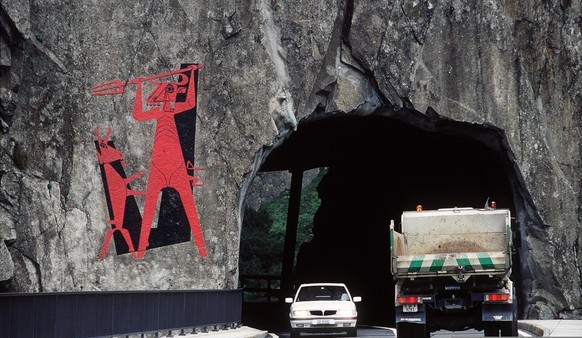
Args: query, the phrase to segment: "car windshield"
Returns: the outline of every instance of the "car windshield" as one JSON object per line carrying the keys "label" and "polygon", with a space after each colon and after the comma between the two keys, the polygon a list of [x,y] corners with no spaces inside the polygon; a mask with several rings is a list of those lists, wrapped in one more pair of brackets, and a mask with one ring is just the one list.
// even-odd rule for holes
{"label": "car windshield", "polygon": [[297,302],[306,301],[348,301],[351,300],[345,287],[341,286],[331,285],[327,285],[321,286],[305,286],[301,288],[297,297]]}

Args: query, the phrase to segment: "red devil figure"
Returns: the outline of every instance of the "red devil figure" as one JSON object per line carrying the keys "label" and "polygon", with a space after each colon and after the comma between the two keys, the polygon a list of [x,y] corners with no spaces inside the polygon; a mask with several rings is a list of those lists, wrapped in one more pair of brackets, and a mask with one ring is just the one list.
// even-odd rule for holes
{"label": "red devil figure", "polygon": [[[148,77],[135,79],[124,83],[118,80],[112,81],[93,87],[92,95],[102,95],[123,94],[127,85],[137,85],[136,96],[133,109],[133,115],[134,119],[141,122],[153,119],[157,122],[148,177],[145,202],[136,257],[142,259],[149,244],[149,238],[159,196],[164,189],[171,188],[176,191],[182,203],[196,245],[201,256],[206,257],[207,253],[195,203],[191,187],[202,185],[201,177],[196,172],[203,169],[195,167],[189,160],[186,164],[184,157],[176,124],[175,115],[192,110],[196,105],[195,71],[203,66],[199,64],[194,64],[182,69]],[[156,87],[145,101],[147,107],[144,111],[142,94],[143,90],[143,82]],[[194,175],[189,175],[188,170],[192,170]],[[167,81],[160,81],[160,79],[171,79]]]}
{"label": "red devil figure", "polygon": [[[148,241],[153,219],[155,215],[157,202],[160,193],[166,188],[174,188],[180,197],[199,253],[204,258],[207,254],[203,236],[192,191],[192,182],[196,182],[197,178],[188,174],[187,167],[192,163],[185,163],[175,121],[173,116],[192,109],[196,106],[195,70],[201,67],[200,65],[194,65],[180,70],[178,82],[156,82],[152,79],[137,79],[132,81],[137,87],[133,111],[133,117],[138,121],[156,120],[157,124],[156,128],[149,173],[137,257],[142,259],[149,244]],[[157,87],[146,100],[147,106],[153,108],[143,111],[142,85],[145,80]],[[185,94],[185,102],[177,102],[177,94]],[[184,75],[189,72],[189,76]]]}

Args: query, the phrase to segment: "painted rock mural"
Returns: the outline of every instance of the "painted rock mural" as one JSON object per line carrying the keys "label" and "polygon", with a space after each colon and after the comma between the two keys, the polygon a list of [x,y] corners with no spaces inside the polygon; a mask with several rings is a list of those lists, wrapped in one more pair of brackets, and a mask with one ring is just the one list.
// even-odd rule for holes
{"label": "painted rock mural", "polygon": [[[202,185],[201,177],[196,173],[202,169],[193,166],[196,111],[196,75],[199,65],[190,65],[181,70],[133,80],[124,84],[116,80],[95,86],[92,91],[94,96],[123,94],[125,86],[132,84],[137,85],[135,101],[132,114],[135,120],[141,122],[156,119],[156,126],[146,191],[131,190],[127,184],[142,175],[143,171],[127,178],[123,168],[125,164],[123,154],[107,143],[112,129],[108,129],[106,136],[102,139],[97,128],[97,153],[103,178],[110,218],[108,222],[112,227],[107,233],[100,255],[102,260],[112,236],[117,230],[122,237],[117,237],[115,241],[117,253],[132,253],[137,258],[143,258],[146,249],[169,245],[190,240],[190,228],[200,255],[206,257],[206,249],[195,202],[192,195],[192,187]],[[145,101],[147,107],[154,108],[143,110],[143,91],[144,83],[149,83],[154,87]],[[135,210],[135,195],[146,195],[142,214]],[[160,212],[156,228],[152,230],[152,224],[158,208]],[[176,82],[160,81],[174,75],[179,77]],[[128,201],[133,211],[125,215]],[[162,201],[157,208],[159,196]]]}
{"label": "painted rock mural", "polygon": [[[418,152],[430,156],[433,149],[478,163],[494,157],[459,154],[435,146],[427,135],[439,134],[470,139],[502,154],[510,193],[521,236],[520,262],[522,314],[531,318],[581,318],[582,240],[582,7],[579,1],[413,1],[293,0],[197,1],[175,0],[137,1],[0,1],[0,287],[2,291],[45,291],[236,288],[238,284],[240,233],[249,188],[261,170],[292,170],[321,164],[311,150],[325,148],[325,154],[335,154],[320,194],[329,198],[316,217],[329,227],[317,228],[314,238],[323,239],[335,230],[352,234],[362,248],[381,236],[383,229],[366,227],[367,218],[349,211],[365,210],[384,223],[398,216],[383,213],[382,206],[369,210],[367,190],[383,175],[395,177],[386,186],[393,197],[406,190],[404,182],[415,182],[409,173],[430,166],[438,173],[438,165],[406,167],[413,136],[426,141]],[[390,163],[390,176],[367,160],[397,153]],[[333,225],[339,214],[358,222],[358,231]],[[361,180],[349,182],[357,193],[346,195],[345,171]],[[298,148],[293,146],[304,126],[311,131]],[[464,175],[470,170],[460,163],[455,172]],[[471,189],[454,190],[460,196]],[[339,123],[332,117],[349,117]],[[382,151],[369,151],[380,144]]]}

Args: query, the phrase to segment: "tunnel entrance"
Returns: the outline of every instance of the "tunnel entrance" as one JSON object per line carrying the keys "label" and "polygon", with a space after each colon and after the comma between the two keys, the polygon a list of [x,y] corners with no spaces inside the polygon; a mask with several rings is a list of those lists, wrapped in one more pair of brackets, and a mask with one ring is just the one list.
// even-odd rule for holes
{"label": "tunnel entrance", "polygon": [[[383,110],[372,116],[339,115],[300,123],[299,127],[281,144],[270,152],[261,167],[260,171],[276,171],[283,170],[298,173],[314,168],[328,168],[317,189],[321,203],[313,220],[313,236],[311,240],[301,244],[289,283],[296,286],[306,282],[345,282],[353,295],[360,295],[364,300],[358,308],[360,324],[394,325],[394,285],[390,270],[389,229],[390,219],[398,225],[402,211],[412,210],[420,203],[426,210],[450,207],[483,207],[488,199],[496,201],[499,208],[509,208],[515,216],[514,196],[510,177],[511,167],[502,132],[494,127],[432,118],[412,110]],[[519,265],[518,259],[513,263],[517,274]],[[285,272],[283,271],[282,289],[285,289]]]}

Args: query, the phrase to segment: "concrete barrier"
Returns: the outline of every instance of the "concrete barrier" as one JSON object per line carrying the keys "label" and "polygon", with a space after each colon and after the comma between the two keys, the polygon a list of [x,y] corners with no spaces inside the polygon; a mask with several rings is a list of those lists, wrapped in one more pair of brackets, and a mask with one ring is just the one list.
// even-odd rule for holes
{"label": "concrete barrier", "polygon": [[550,331],[549,329],[534,322],[518,321],[518,329],[529,332],[537,336],[543,337],[548,336],[550,336]]}

